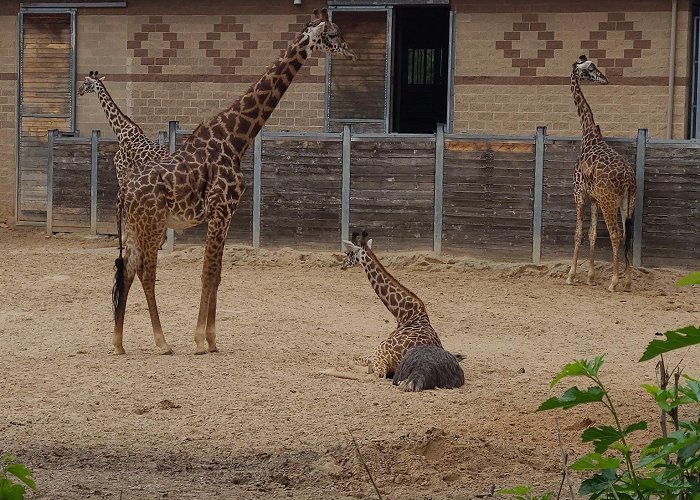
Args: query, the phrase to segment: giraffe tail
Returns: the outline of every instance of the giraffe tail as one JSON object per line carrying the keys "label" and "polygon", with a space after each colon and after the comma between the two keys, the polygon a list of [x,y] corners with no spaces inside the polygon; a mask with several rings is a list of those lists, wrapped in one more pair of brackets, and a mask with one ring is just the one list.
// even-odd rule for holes
{"label": "giraffe tail", "polygon": [[624,222],[625,250],[625,262],[626,268],[629,264],[633,237],[634,221],[634,207],[630,206],[633,202],[632,199],[633,195],[632,190],[628,188],[627,193],[627,202],[626,217]]}
{"label": "giraffe tail", "polygon": [[112,292],[112,299],[114,319],[116,323],[119,312],[123,306],[124,294],[124,277],[125,277],[123,252],[122,231],[122,212],[121,201],[118,201],[117,216],[117,227],[119,246],[119,257],[115,261],[115,277]]}

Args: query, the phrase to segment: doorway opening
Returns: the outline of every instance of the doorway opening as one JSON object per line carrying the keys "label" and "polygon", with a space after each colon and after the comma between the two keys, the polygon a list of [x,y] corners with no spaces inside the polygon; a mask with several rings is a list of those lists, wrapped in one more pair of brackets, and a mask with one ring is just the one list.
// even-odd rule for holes
{"label": "doorway opening", "polygon": [[434,133],[438,123],[446,123],[447,118],[450,41],[450,7],[397,7],[395,13],[394,87],[393,92],[393,131],[400,133]]}

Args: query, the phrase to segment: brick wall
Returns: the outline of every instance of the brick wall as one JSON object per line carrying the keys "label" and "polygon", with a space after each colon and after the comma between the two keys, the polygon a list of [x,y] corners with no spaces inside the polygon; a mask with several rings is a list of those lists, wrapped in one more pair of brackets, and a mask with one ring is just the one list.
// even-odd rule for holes
{"label": "brick wall", "polygon": [[[285,9],[269,7],[271,14],[247,13],[246,4],[236,3],[244,14],[188,15],[184,14],[162,15],[127,15],[84,14],[79,17],[78,48],[78,75],[82,76],[95,68],[105,75],[108,89],[119,106],[151,135],[167,128],[168,119],[178,119],[183,128],[193,128],[200,122],[226,107],[260,77],[310,18],[311,5],[281,16],[278,12],[288,9],[285,1]],[[280,130],[323,130],[325,62],[323,54],[313,54],[300,71],[267,124],[268,128]],[[84,97],[78,101],[77,114],[78,129],[86,132],[97,127],[106,135],[112,135],[95,95]]]}
{"label": "brick wall", "polygon": [[16,40],[13,35],[16,31],[16,16],[4,15],[0,17],[0,33],[10,34],[0,38],[0,222],[14,220],[15,198],[15,188],[16,166],[15,159],[16,117],[15,113],[16,107]]}
{"label": "brick wall", "polygon": [[[470,0],[457,0],[453,3],[456,14],[456,54],[455,131],[532,134],[537,125],[547,125],[550,134],[568,135],[580,133],[580,126],[569,88],[571,65],[580,54],[586,54],[609,78],[611,84],[605,87],[583,83],[583,90],[605,135],[633,135],[638,128],[647,127],[652,137],[666,137],[670,32],[670,2],[652,1],[629,2],[620,0],[581,3],[576,0],[530,3],[514,0],[498,3],[497,9],[492,5]],[[684,138],[686,124],[686,86],[688,82],[688,46],[689,6],[682,1],[678,14],[676,88],[673,127],[674,137]]]}

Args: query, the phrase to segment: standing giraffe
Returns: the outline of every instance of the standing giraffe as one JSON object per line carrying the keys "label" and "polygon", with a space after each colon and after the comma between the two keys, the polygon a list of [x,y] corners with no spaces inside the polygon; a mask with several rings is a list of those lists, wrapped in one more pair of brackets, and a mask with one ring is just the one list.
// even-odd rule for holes
{"label": "standing giraffe", "polygon": [[636,182],[634,172],[621,155],[611,148],[603,139],[599,127],[595,124],[592,111],[583,94],[580,85],[580,80],[588,80],[605,85],[609,81],[596,66],[583,55],[572,65],[571,80],[571,91],[581,122],[583,135],[578,161],[574,171],[574,197],[576,205],[576,225],[573,260],[567,279],[567,284],[573,284],[575,277],[577,264],[583,233],[583,219],[585,204],[589,198],[591,205],[591,218],[589,232],[589,242],[590,246],[589,259],[588,284],[594,284],[595,273],[594,260],[598,206],[602,212],[610,237],[613,255],[612,280],[608,290],[614,292],[619,280],[619,248],[621,237],[617,219],[618,209],[624,224],[625,250],[625,262],[624,290],[629,291],[631,286],[631,267],[629,263],[629,254],[633,225],[633,215],[636,197]]}
{"label": "standing giraffe", "polygon": [[368,367],[370,373],[374,372],[378,378],[384,378],[389,374],[394,373],[399,363],[408,349],[418,345],[434,345],[442,348],[439,338],[430,323],[424,303],[412,292],[400,283],[385,269],[371,249],[372,241],[366,239],[367,233],[363,232],[362,239],[358,241],[359,233],[353,233],[352,241],[343,240],[346,250],[346,257],[343,264],[343,270],[359,262],[364,269],[371,285],[380,299],[397,320],[397,327],[389,336],[376,347],[372,355],[354,358],[357,364]]}
{"label": "standing giraffe", "polygon": [[[114,157],[114,164],[118,183],[117,198],[117,226],[121,257],[123,243],[122,238],[123,208],[124,190],[128,173],[155,162],[159,162],[170,156],[167,146],[157,144],[148,138],[143,131],[134,121],[121,111],[108,92],[104,83],[105,76],[99,77],[98,71],[90,71],[78,89],[78,94],[82,96],[89,93],[96,93],[104,112],[117,139],[119,145]],[[161,247],[165,239],[165,231],[161,237]]]}
{"label": "standing giraffe", "polygon": [[296,74],[314,50],[337,53],[356,59],[335,24],[330,21],[326,9],[319,13],[316,9],[312,19],[281,56],[255,84],[228,108],[198,126],[175,155],[160,162],[154,162],[146,169],[127,176],[124,198],[124,215],[129,231],[124,259],[117,259],[114,296],[115,324],[113,343],[117,354],[124,353],[122,342],[124,317],[128,293],[136,274],[140,278],[147,301],[156,344],[162,354],[173,353],[164,337],[155,300],[155,285],[158,242],[166,227],[184,229],[206,221],[208,225],[202,276],[202,286],[195,334],[196,354],[217,351],[215,329],[217,293],[220,282],[223,250],[231,219],[240,201],[245,185],[240,166],[242,157],[277,105]]}

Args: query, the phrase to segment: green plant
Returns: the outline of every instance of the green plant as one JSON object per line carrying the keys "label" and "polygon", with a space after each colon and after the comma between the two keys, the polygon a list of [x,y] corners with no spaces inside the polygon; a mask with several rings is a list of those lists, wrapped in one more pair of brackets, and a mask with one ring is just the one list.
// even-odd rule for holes
{"label": "green plant", "polygon": [[511,496],[515,500],[550,500],[554,497],[552,493],[547,493],[540,495],[536,495],[531,493],[531,489],[529,486],[519,485],[514,487],[498,490],[496,492],[497,494],[502,495],[507,495]]}
{"label": "green plant", "polygon": [[[644,389],[653,397],[661,412],[662,437],[653,440],[635,454],[626,440],[630,434],[647,428],[647,421],[640,421],[623,426],[613,402],[599,375],[603,362],[603,355],[591,360],[579,360],[564,366],[551,382],[552,388],[565,378],[577,377],[586,379],[593,384],[583,391],[574,385],[558,397],[553,397],[541,404],[538,410],[569,409],[580,405],[598,403],[603,405],[611,415],[613,425],[587,428],[581,435],[581,441],[592,444],[594,450],[568,466],[572,470],[588,472],[593,474],[581,483],[579,493],[591,499],[665,499],[700,500],[700,381],[682,374],[678,366],[673,370],[674,384],[669,388],[668,383],[671,378],[665,367],[663,353],[700,343],[700,329],[693,325],[664,333],[666,340],[653,340],[647,347],[640,361],[661,357],[658,366],[662,375],[659,386],[643,385]],[[529,487],[519,486],[497,492],[519,499],[550,498],[552,496],[532,497]],[[700,273],[693,273],[680,279],[675,285],[681,286],[700,284]],[[692,410],[692,419],[684,420],[679,419],[678,410],[684,406]],[[666,414],[673,418],[674,432],[668,433],[666,427]]]}
{"label": "green plant", "polygon": [[8,455],[3,455],[0,459],[0,500],[22,500],[26,492],[25,486],[33,490],[37,489],[32,478],[32,473],[26,466],[16,461],[15,457]]}
{"label": "green plant", "polygon": [[624,426],[621,422],[612,400],[599,375],[604,358],[600,356],[592,360],[580,360],[566,365],[555,377],[551,384],[555,385],[564,378],[581,377],[588,379],[594,384],[583,391],[574,385],[558,397],[552,397],[540,405],[538,411],[572,408],[583,404],[598,403],[603,404],[612,417],[613,425],[587,428],[581,435],[582,441],[593,444],[593,451],[580,458],[570,466],[571,470],[592,472],[592,476],[582,482],[579,493],[593,499],[599,498],[642,499],[652,498],[673,499],[686,499],[697,498],[700,493],[700,418],[700,381],[684,376],[686,383],[671,390],[666,390],[653,386],[644,386],[662,410],[667,411],[686,405],[694,407],[695,418],[680,422],[677,430],[664,437],[656,439],[640,450],[636,462],[627,439],[630,434],[647,428],[647,421],[640,421]]}

